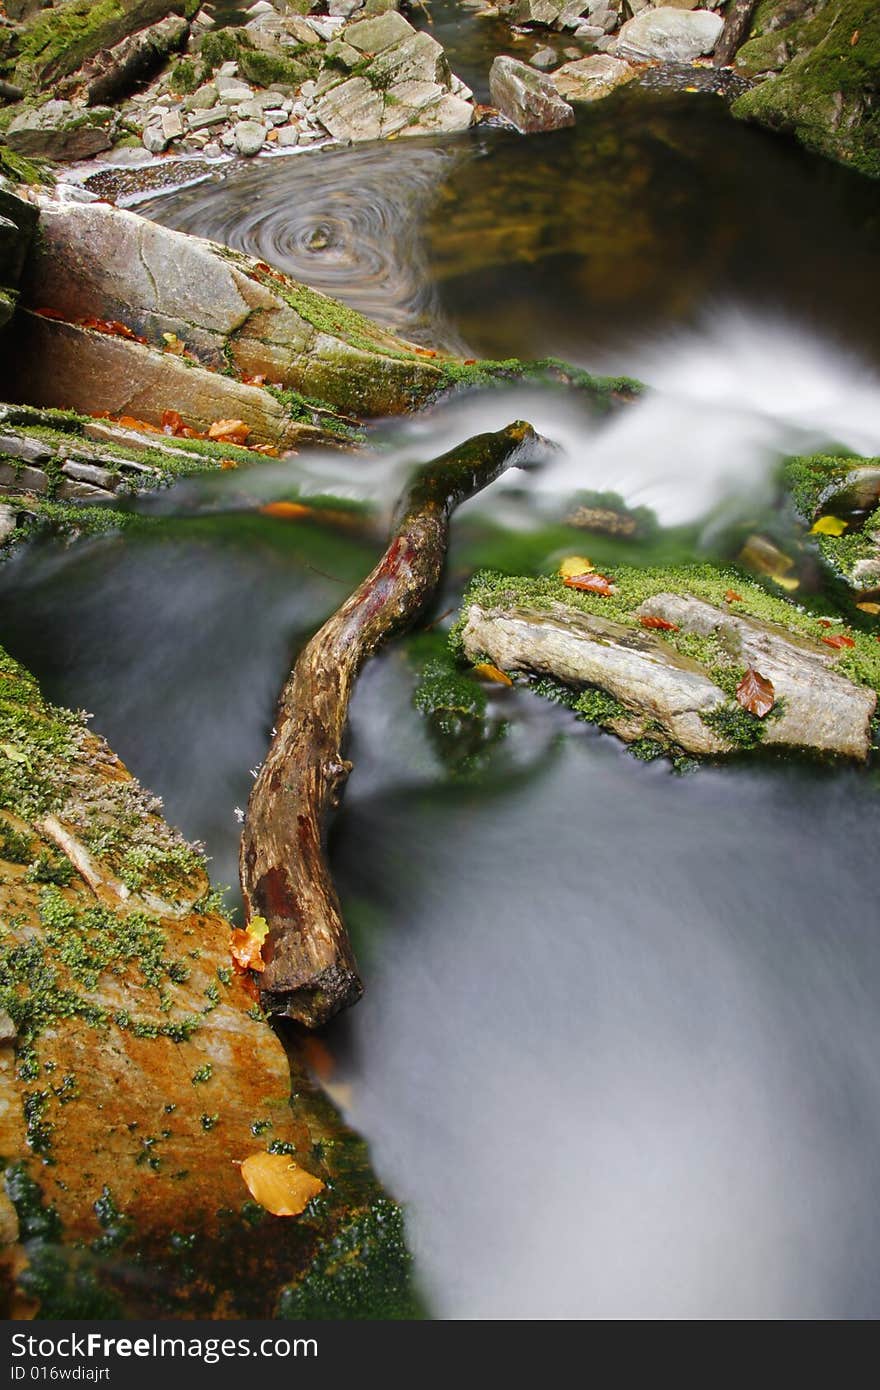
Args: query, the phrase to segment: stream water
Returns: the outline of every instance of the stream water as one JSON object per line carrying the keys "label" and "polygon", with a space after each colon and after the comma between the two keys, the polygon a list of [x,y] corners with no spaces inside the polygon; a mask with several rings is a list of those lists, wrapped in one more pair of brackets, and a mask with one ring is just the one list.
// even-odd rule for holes
{"label": "stream water", "polygon": [[[491,715],[507,725],[469,778],[454,775],[412,704],[414,669],[405,642],[372,663],[359,684],[350,721],[354,773],[331,836],[332,862],[367,980],[366,999],[328,1031],[337,1099],[370,1141],[378,1173],[408,1206],[410,1234],[429,1308],[438,1317],[876,1317],[880,1311],[880,933],[869,881],[880,825],[876,772],[775,761],[673,775],[666,763],[639,764],[614,741],[522,691],[497,691]],[[774,463],[791,450],[835,445],[880,453],[880,304],[875,273],[880,227],[873,189],[729,118],[717,96],[627,91],[580,116],[576,130],[524,140],[491,131],[441,145],[405,143],[267,161],[145,205],[157,220],[242,246],[397,326],[500,355],[554,352],[594,368],[619,367],[653,385],[645,401],[599,426],[560,392],[516,389],[474,395],[415,419],[379,425],[367,457],[312,455],[190,481],[138,504],[150,527],[74,545],[36,544],[0,573],[0,640],[37,672],[51,696],[95,712],[95,726],[166,804],[169,817],[207,844],[219,882],[234,882],[238,821],[271,724],[273,699],[294,651],[374,561],[379,542],[271,519],[257,509],[271,498],[330,491],[386,508],[407,467],[471,433],[523,415],[563,446],[544,474],[510,476],[461,510],[437,615],[452,607],[474,566],[539,570],[586,540],[563,523],[566,496],[581,487],[613,488],[672,527],[644,550],[607,539],[588,543],[604,564],[717,553],[720,520],[761,516]]]}

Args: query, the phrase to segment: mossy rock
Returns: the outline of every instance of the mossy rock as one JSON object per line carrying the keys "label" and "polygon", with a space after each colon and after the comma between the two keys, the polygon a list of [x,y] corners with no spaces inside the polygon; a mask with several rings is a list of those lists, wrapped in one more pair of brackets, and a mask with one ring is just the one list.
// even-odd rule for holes
{"label": "mossy rock", "polygon": [[815,16],[796,19],[791,25],[749,41],[737,55],[737,66],[750,73],[766,70],[764,64],[782,69],[739,97],[732,105],[733,114],[794,135],[806,148],[835,159],[873,177],[880,177],[880,12],[874,0],[828,0]]}
{"label": "mossy rock", "polygon": [[4,72],[25,87],[43,86],[74,72],[99,51],[111,47],[127,36],[172,13],[191,18],[199,9],[199,0],[64,0],[57,7],[42,11],[25,24],[4,56]]}

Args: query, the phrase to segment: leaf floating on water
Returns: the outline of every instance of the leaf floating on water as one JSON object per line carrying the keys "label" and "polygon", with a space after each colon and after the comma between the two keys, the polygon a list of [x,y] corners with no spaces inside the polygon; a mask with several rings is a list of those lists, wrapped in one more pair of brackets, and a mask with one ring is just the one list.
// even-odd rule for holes
{"label": "leaf floating on water", "polygon": [[312,509],[305,504],[282,500],[268,503],[259,508],[260,514],[288,520],[299,519],[311,515]]}
{"label": "leaf floating on water", "polygon": [[880,603],[869,601],[856,603],[856,607],[863,612],[873,615],[880,615]]}
{"label": "leaf floating on water", "polygon": [[775,704],[775,691],[772,682],[760,674],[755,668],[749,667],[737,687],[735,692],[738,705],[760,718],[766,717]]}
{"label": "leaf floating on water", "polygon": [[724,597],[725,603],[742,602],[742,596],[732,589],[728,589],[725,593]]}
{"label": "leaf floating on water", "polygon": [[796,577],[784,575],[771,576],[773,582],[787,591],[793,591],[799,588],[800,582]]}
{"label": "leaf floating on water", "polygon": [[507,674],[491,663],[485,662],[474,666],[474,673],[481,677],[502,685],[508,686],[512,686],[513,682]]}
{"label": "leaf floating on water", "polygon": [[289,1217],[299,1215],[311,1199],[323,1190],[325,1183],[298,1165],[289,1155],[258,1152],[248,1156],[241,1164],[241,1177],[255,1201],[274,1216]]}
{"label": "leaf floating on water", "polygon": [[593,564],[587,557],[579,556],[570,556],[563,559],[558,570],[559,575],[564,578],[573,577],[592,572],[594,568]]}
{"label": "leaf floating on water", "polygon": [[650,615],[640,615],[639,621],[642,626],[646,628],[668,631],[679,631],[679,626],[658,616]]}
{"label": "leaf floating on water", "polygon": [[262,973],[265,969],[265,963],[262,958],[261,950],[262,944],[260,940],[246,931],[235,929],[231,932],[230,941],[230,951],[234,965],[241,971],[253,970]]}
{"label": "leaf floating on water", "polygon": [[250,428],[242,420],[218,420],[210,424],[207,435],[208,439],[214,441],[244,445],[250,433]]}
{"label": "leaf floating on water", "polygon": [[838,537],[842,535],[849,524],[847,520],[831,515],[827,515],[818,519],[811,528],[811,533]]}
{"label": "leaf floating on water", "polygon": [[567,586],[579,591],[595,593],[604,596],[611,596],[615,591],[612,582],[607,576],[595,572],[563,577],[563,583]]}
{"label": "leaf floating on water", "polygon": [[821,639],[823,643],[837,650],[848,648],[854,648],[856,644],[853,638],[845,634],[841,633],[826,636]]}

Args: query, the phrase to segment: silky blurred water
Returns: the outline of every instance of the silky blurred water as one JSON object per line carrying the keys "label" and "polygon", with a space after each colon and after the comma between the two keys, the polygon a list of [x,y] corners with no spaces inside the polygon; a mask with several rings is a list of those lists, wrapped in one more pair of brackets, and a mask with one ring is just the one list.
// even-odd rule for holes
{"label": "silky blurred water", "polygon": [[[439,1317],[875,1318],[880,1310],[880,1244],[874,1196],[880,1160],[880,934],[869,882],[880,826],[876,772],[780,761],[673,774],[665,763],[640,764],[614,741],[521,690],[492,692],[491,717],[509,725],[469,780],[454,776],[412,703],[415,669],[405,642],[367,668],[351,709],[352,778],[331,835],[332,862],[368,984],[363,1003],[328,1030],[336,1096],[369,1139],[379,1174],[404,1202],[428,1306]],[[759,516],[773,501],[772,472],[786,452],[835,446],[880,452],[878,288],[865,271],[877,249],[878,223],[858,180],[727,119],[720,101],[688,126],[684,97],[635,94],[592,110],[573,132],[521,141],[507,136],[282,159],[149,204],[152,216],[248,249],[409,331],[436,329],[480,351],[566,354],[590,368],[623,367],[652,386],[644,401],[598,422],[567,392],[526,388],[477,393],[412,420],[380,424],[365,455],[312,454],[184,483],[141,504],[149,528],[72,545],[41,543],[0,571],[0,639],[34,668],[53,697],[93,710],[96,724],[189,834],[205,839],[219,881],[234,880],[238,821],[271,726],[274,696],[294,652],[374,561],[386,510],[409,467],[476,431],[525,415],[562,447],[541,474],[512,474],[460,510],[437,616],[454,606],[469,573],[482,563],[540,572],[588,541],[564,523],[566,497],[579,488],[612,488],[680,528],[651,544],[599,542],[609,563],[712,554],[712,515]],[[258,508],[273,498],[331,492],[369,504],[373,527],[357,537],[268,517]]]}

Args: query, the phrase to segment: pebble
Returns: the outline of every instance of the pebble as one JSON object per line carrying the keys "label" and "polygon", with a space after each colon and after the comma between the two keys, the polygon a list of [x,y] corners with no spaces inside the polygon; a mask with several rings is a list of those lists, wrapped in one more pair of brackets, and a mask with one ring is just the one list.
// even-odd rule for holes
{"label": "pebble", "polygon": [[265,141],[267,132],[265,126],[253,121],[243,121],[236,124],[233,134],[235,146],[239,154],[246,157],[252,157],[259,153]]}

